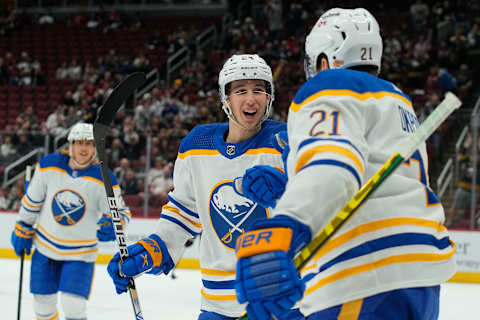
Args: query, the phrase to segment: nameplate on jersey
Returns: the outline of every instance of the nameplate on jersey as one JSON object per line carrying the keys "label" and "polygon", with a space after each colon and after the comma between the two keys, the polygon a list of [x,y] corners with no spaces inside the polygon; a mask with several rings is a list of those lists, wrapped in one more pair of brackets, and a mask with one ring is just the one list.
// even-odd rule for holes
{"label": "nameplate on jersey", "polygon": [[251,223],[257,219],[267,217],[267,212],[263,207],[245,197],[242,196],[235,192],[233,186],[233,180],[225,180],[215,185],[210,194],[209,210],[212,226],[220,242],[228,248],[234,250],[237,239]]}

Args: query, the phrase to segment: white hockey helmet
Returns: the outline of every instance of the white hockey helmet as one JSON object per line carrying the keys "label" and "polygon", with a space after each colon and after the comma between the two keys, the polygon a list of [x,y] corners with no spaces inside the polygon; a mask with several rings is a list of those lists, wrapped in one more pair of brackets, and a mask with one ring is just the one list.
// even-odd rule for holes
{"label": "white hockey helmet", "polygon": [[93,131],[93,125],[89,123],[76,123],[76,124],[72,126],[68,135],[67,140],[70,143],[77,140],[94,140]]}
{"label": "white hockey helmet", "polygon": [[364,8],[348,9],[334,8],[325,12],[319,19],[306,38],[305,47],[305,71],[307,78],[311,78],[316,74],[317,60],[322,53],[326,55],[330,68],[335,69],[339,69],[348,68],[354,66],[367,65],[376,66],[379,74],[381,65],[381,59],[383,47],[378,23],[371,13]]}
{"label": "white hockey helmet", "polygon": [[266,81],[266,90],[270,97],[270,100],[266,108],[265,113],[260,123],[270,116],[272,103],[274,99],[274,86],[272,72],[265,60],[256,54],[242,54],[240,55],[234,55],[226,61],[219,75],[219,84],[220,96],[222,103],[222,107],[224,111],[231,120],[240,125],[234,117],[230,106],[226,100],[228,99],[227,85],[232,82],[238,80],[257,79]]}
{"label": "white hockey helmet", "polygon": [[89,166],[96,158],[96,149],[90,161],[82,165],[74,159],[72,149],[72,145],[74,141],[85,140],[94,141],[93,129],[93,125],[88,123],[77,123],[72,126],[69,133],[67,137],[67,141],[69,142],[68,150],[70,158],[72,159],[79,168],[85,168]]}

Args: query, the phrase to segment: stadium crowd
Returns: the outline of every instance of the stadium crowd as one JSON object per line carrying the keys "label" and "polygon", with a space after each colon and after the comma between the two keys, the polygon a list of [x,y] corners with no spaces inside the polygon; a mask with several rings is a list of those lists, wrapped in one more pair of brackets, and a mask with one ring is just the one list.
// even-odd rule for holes
{"label": "stadium crowd", "polygon": [[[44,73],[41,64],[29,51],[18,52],[0,51],[0,86],[26,88],[34,86],[49,86],[50,82],[66,83],[57,105],[45,116],[40,116],[34,103],[20,106],[21,111],[14,120],[6,122],[2,129],[0,152],[0,163],[3,168],[36,147],[43,146],[45,134],[53,138],[65,134],[69,127],[78,121],[93,122],[97,111],[113,86],[126,74],[136,71],[165,70],[164,61],[159,64],[149,61],[148,57],[160,51],[172,54],[181,47],[187,46],[192,54],[191,63],[180,69],[170,84],[162,78],[157,86],[137,100],[136,104],[123,109],[117,115],[107,143],[110,165],[118,178],[127,202],[134,210],[141,207],[147,190],[151,209],[159,209],[166,200],[166,193],[171,189],[173,164],[181,140],[195,125],[227,120],[221,109],[218,94],[218,72],[226,58],[235,53],[258,53],[273,67],[275,84],[274,120],[286,120],[289,104],[295,92],[304,81],[303,58],[304,34],[326,8],[324,3],[315,4],[305,1],[283,3],[273,0],[260,7],[252,6],[248,16],[236,16],[228,26],[216,25],[223,37],[209,47],[197,49],[190,40],[199,31],[186,27],[167,35],[155,31],[138,51],[125,56],[114,49],[91,60],[81,61],[73,58],[69,61],[59,61],[54,76]],[[475,80],[473,55],[480,52],[480,27],[479,5],[460,1],[452,2],[448,1],[429,3],[417,0],[404,12],[391,12],[378,3],[374,11],[383,25],[384,53],[380,77],[390,80],[411,97],[420,122],[438,105],[446,91],[454,91],[464,101],[473,100]],[[142,17],[136,15],[120,21],[124,14],[110,13],[100,16],[73,15],[65,21],[65,29],[78,24],[85,28],[98,28],[99,32],[108,32],[114,28],[143,28]],[[453,117],[428,140],[431,170],[436,171],[440,166],[445,145],[460,126],[460,120]],[[27,17],[25,13],[16,12],[0,20],[0,37],[11,37],[11,31],[29,24],[47,23],[52,20],[39,17]],[[18,210],[24,183],[21,178],[11,186],[0,189],[0,209]],[[151,162],[149,171],[145,172],[146,141],[151,137]]]}

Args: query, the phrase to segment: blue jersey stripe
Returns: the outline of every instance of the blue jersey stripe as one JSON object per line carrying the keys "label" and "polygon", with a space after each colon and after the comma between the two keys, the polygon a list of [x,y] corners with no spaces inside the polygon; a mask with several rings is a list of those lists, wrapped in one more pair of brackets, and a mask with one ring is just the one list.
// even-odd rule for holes
{"label": "blue jersey stripe", "polygon": [[356,152],[360,155],[363,161],[365,161],[363,155],[357,147],[348,140],[347,139],[327,138],[310,138],[301,142],[297,150],[298,151],[300,151],[301,148],[312,143],[319,141],[331,141],[343,143],[347,144],[353,148],[354,148]]}
{"label": "blue jersey stripe", "polygon": [[22,204],[21,206],[25,211],[30,212],[36,214],[40,213],[40,209],[36,210],[32,210],[28,208],[24,205]]}
{"label": "blue jersey stripe", "polygon": [[29,202],[31,202],[33,204],[39,204],[43,203],[43,199],[42,201],[36,201],[30,198],[30,197],[27,192],[25,195]]}
{"label": "blue jersey stripe", "polygon": [[91,244],[93,245],[77,246],[67,246],[56,243],[51,240],[38,229],[36,229],[36,234],[46,241],[50,244],[59,249],[66,250],[73,250],[87,248],[92,248],[97,246],[97,243]]}
{"label": "blue jersey stripe", "polygon": [[169,201],[171,202],[180,209],[189,215],[198,219],[199,219],[199,215],[196,213],[190,210],[184,206],[182,205],[177,201],[170,195],[167,195]]}
{"label": "blue jersey stripe", "polygon": [[234,289],[235,280],[225,281],[214,281],[204,280],[202,279],[203,286],[208,289]]}
{"label": "blue jersey stripe", "polygon": [[200,234],[195,232],[189,228],[184,224],[177,219],[176,219],[173,217],[166,215],[162,215],[161,214],[160,219],[165,219],[170,221],[178,225],[184,229],[188,232],[193,236],[195,237],[196,236]]}
{"label": "blue jersey stripe", "polygon": [[361,184],[361,179],[357,172],[355,168],[354,168],[348,164],[337,160],[327,159],[323,159],[321,160],[317,160],[310,162],[309,163],[298,170],[297,174],[304,169],[314,165],[331,165],[340,167],[349,170],[355,178],[357,182],[359,190],[361,188],[362,182]]}
{"label": "blue jersey stripe", "polygon": [[402,233],[384,237],[366,242],[347,251],[321,266],[319,272],[323,271],[338,263],[372,253],[378,251],[401,246],[418,245],[429,245],[442,250],[450,246],[449,236],[439,239],[430,234],[414,233]]}

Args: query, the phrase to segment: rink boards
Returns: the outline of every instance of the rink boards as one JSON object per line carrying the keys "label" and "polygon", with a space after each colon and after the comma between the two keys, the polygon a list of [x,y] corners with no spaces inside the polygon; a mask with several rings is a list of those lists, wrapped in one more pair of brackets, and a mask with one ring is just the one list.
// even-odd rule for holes
{"label": "rink boards", "polygon": [[[457,261],[457,272],[450,281],[463,282],[480,283],[480,231],[449,230],[452,239],[457,245],[456,257]],[[16,258],[10,243],[10,238],[16,219],[16,213],[8,212],[0,212],[0,258]],[[126,230],[127,240],[129,244],[149,235],[155,230],[157,219],[139,218],[133,218],[128,226]],[[187,248],[177,267],[189,269],[199,269],[200,265],[198,259],[198,243],[196,240],[193,245]],[[107,263],[117,250],[116,246],[114,242],[99,242],[99,255],[97,259],[97,263]]]}

